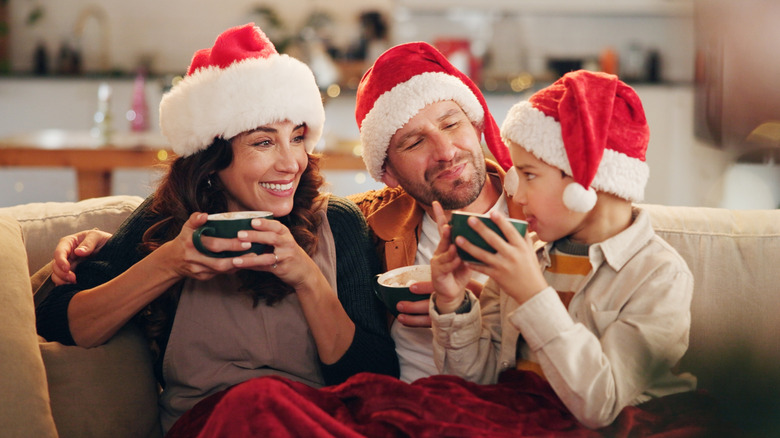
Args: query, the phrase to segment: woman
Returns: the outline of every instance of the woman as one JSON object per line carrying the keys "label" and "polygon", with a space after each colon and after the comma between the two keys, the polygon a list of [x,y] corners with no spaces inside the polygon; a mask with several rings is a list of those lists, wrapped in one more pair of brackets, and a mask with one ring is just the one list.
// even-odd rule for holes
{"label": "woman", "polygon": [[[271,374],[284,376],[315,386],[337,383],[358,372],[368,371],[398,376],[398,364],[380,305],[370,292],[370,281],[379,268],[362,214],[348,201],[319,193],[318,157],[310,155],[322,132],[324,112],[320,95],[310,69],[298,61],[278,53],[260,29],[250,25],[230,29],[218,37],[213,48],[196,52],[186,76],[163,97],[160,107],[160,127],[178,156],[154,194],[141,205],[97,255],[79,265],[76,284],[57,287],[38,309],[38,332],[49,340],[89,347],[104,343],[131,319],[142,324],[157,354],[156,372],[163,388],[161,400],[163,426],[166,431],[178,417],[206,396],[253,377]],[[273,253],[227,258],[210,258],[197,251],[192,242],[192,231],[205,223],[207,213],[245,210],[270,210],[276,220],[255,220],[251,231],[241,232],[237,239],[202,239],[211,251],[238,250],[256,242],[273,246]]]}

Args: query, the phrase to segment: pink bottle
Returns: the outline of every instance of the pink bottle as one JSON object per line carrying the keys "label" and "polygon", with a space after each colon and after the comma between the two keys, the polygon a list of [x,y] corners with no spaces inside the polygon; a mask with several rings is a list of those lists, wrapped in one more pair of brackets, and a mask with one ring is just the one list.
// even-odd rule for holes
{"label": "pink bottle", "polygon": [[128,112],[127,117],[131,124],[131,131],[136,132],[143,132],[148,130],[148,109],[145,92],[145,69],[139,69],[134,82],[131,110]]}

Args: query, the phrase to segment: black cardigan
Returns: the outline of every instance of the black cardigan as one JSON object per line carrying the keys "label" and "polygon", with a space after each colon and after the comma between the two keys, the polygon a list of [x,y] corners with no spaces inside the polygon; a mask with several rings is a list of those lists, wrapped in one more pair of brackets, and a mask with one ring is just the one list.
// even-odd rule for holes
{"label": "black cardigan", "polygon": [[[329,200],[327,215],[336,245],[338,294],[340,302],[356,327],[355,335],[349,348],[338,362],[330,365],[320,364],[326,384],[336,384],[359,372],[373,372],[398,377],[399,366],[393,341],[389,332],[385,310],[372,292],[373,276],[380,272],[380,264],[370,239],[366,221],[353,202],[332,195]],[[67,311],[70,300],[77,293],[104,283],[117,276],[144,257],[138,250],[143,234],[151,225],[159,220],[147,211],[152,199],[151,195],[122,225],[116,233],[97,254],[77,266],[76,271],[78,283],[74,285],[65,285],[55,288],[36,310],[37,328],[39,334],[49,341],[54,341],[69,345],[75,344],[69,329]],[[159,370],[163,354],[160,354],[155,368]]]}

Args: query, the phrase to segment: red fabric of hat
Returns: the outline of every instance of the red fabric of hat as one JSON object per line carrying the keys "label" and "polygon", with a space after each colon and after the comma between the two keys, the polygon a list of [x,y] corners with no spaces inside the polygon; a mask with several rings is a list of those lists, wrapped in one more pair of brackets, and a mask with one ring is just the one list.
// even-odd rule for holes
{"label": "red fabric of hat", "polygon": [[218,36],[213,47],[199,50],[194,55],[187,72],[188,76],[201,68],[215,66],[221,68],[225,68],[236,62],[250,58],[267,58],[278,53],[273,44],[261,30],[251,24],[229,29]]}
{"label": "red fabric of hat", "polygon": [[160,125],[162,134],[167,138],[175,154],[185,157],[207,148],[216,137],[229,139],[240,133],[268,124],[287,120],[297,125],[306,124],[305,146],[308,152],[312,151],[322,135],[325,115],[321,95],[311,70],[303,63],[286,55],[280,55],[261,29],[251,23],[229,29],[218,36],[213,46],[196,52],[193,57],[186,76],[162,97],[160,108]]}
{"label": "red fabric of hat", "polygon": [[364,163],[371,174],[378,182],[382,178],[387,149],[391,136],[428,104],[445,100],[453,100],[460,105],[470,120],[482,128],[484,137],[489,150],[504,169],[511,167],[511,160],[507,149],[501,139],[498,127],[487,107],[484,97],[477,86],[464,74],[458,70],[435,47],[423,42],[414,42],[396,46],[383,53],[363,76],[357,91],[355,116],[360,129]]}
{"label": "red fabric of hat", "polygon": [[559,168],[572,177],[576,183],[567,188],[564,194],[564,203],[573,211],[589,211],[596,202],[595,188],[632,201],[641,201],[649,173],[645,161],[646,150],[649,140],[649,129],[641,102],[634,90],[613,75],[580,70],[568,73],[548,87],[534,94],[528,101],[517,104],[510,111],[502,127],[502,135],[507,142],[512,141],[528,150],[543,161]]}

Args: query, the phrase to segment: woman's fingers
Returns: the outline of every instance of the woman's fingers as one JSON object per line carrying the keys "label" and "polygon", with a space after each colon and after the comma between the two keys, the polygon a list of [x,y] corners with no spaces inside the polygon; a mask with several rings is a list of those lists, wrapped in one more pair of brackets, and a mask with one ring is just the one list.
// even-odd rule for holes
{"label": "woman's fingers", "polygon": [[242,240],[235,238],[220,238],[201,235],[201,242],[205,248],[212,252],[217,253],[228,251],[243,251],[251,248],[251,242]]}

